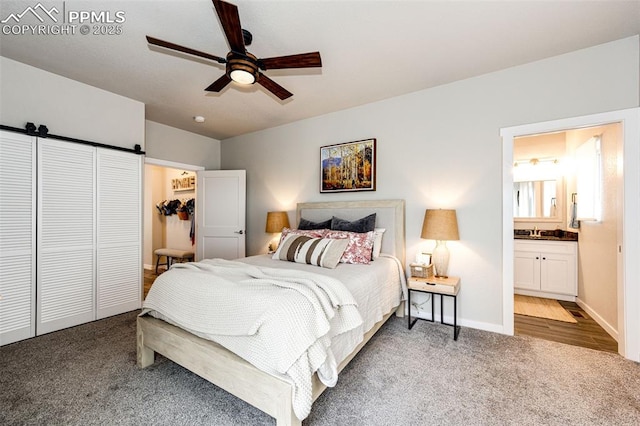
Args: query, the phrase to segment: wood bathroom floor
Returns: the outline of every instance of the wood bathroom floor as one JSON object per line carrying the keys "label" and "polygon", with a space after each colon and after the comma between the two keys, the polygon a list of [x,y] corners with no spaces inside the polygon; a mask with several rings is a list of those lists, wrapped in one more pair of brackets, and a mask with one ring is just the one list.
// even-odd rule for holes
{"label": "wood bathroom floor", "polygon": [[578,322],[576,324],[515,314],[514,317],[515,335],[524,335],[597,350],[616,353],[618,352],[618,344],[608,333],[579,306],[573,302],[558,301]]}

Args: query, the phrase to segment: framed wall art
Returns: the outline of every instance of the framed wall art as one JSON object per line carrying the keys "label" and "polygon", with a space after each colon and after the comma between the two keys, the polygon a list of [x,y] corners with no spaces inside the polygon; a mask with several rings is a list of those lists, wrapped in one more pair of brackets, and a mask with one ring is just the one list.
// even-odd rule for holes
{"label": "framed wall art", "polygon": [[320,147],[320,192],[374,191],[376,187],[376,138]]}

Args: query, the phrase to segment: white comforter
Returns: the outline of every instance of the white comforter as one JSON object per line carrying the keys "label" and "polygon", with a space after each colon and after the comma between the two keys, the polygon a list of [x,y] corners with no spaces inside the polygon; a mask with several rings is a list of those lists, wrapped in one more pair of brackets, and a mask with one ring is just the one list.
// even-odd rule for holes
{"label": "white comforter", "polygon": [[[367,265],[341,265],[328,276],[310,272],[308,267],[300,269],[298,264],[275,261],[258,256],[241,262],[216,259],[176,265],[156,279],[143,305],[143,314],[148,313],[207,339],[215,341],[265,371],[288,380],[294,385],[293,406],[296,416],[301,419],[307,418],[312,402],[312,374],[317,371],[320,380],[328,386],[334,386],[337,380],[337,365],[362,339],[362,333],[400,301],[400,279],[381,293],[386,297],[376,297],[378,291],[371,277],[348,289],[340,282],[341,270],[349,271],[348,276],[352,274],[365,275],[355,271],[362,267],[362,272],[375,269]],[[393,269],[381,280],[385,281],[394,276]],[[277,269],[266,266],[272,264],[281,266]],[[395,272],[395,276],[403,277],[403,273]],[[328,270],[313,268],[327,274]],[[280,269],[290,264],[292,269]],[[365,316],[365,324],[360,313]]]}
{"label": "white comforter", "polygon": [[[195,263],[177,264],[155,281],[143,305],[143,314],[152,311],[162,314],[164,318],[202,337],[219,342],[266,372],[283,374],[291,378],[296,386],[298,395],[294,395],[294,409],[298,417],[305,418],[311,407],[310,393],[307,397],[301,390],[311,389],[311,375],[318,369],[320,379],[331,387],[337,381],[337,364],[330,349],[331,337],[359,327],[363,322],[352,296],[340,281],[330,277],[298,271],[259,267],[217,258]],[[243,340],[236,337],[252,336],[263,342],[263,351],[243,351]]]}

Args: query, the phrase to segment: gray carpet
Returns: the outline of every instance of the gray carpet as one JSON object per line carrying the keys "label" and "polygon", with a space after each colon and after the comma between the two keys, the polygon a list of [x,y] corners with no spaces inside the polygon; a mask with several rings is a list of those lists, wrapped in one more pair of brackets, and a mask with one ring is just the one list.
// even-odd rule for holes
{"label": "gray carpet", "polygon": [[[513,337],[463,328],[458,341],[453,342],[450,327],[422,322],[409,331],[404,319],[392,318],[342,373],[337,386],[328,390],[317,400],[305,425],[512,425],[611,425],[640,425],[640,366],[616,355],[525,337]],[[274,424],[273,419],[173,363],[159,356],[153,366],[140,371],[135,364],[135,316],[133,312],[46,335],[0,348],[0,425],[38,424],[91,425],[119,424],[168,425],[235,425]]]}

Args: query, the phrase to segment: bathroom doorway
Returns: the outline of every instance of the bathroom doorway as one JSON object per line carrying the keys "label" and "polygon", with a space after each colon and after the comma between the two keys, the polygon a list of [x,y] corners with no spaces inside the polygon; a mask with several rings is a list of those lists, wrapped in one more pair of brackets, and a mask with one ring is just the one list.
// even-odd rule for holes
{"label": "bathroom doorway", "polygon": [[636,361],[640,360],[640,320],[632,314],[640,308],[639,287],[636,283],[625,277],[637,277],[640,272],[640,267],[633,257],[640,247],[640,228],[636,219],[640,214],[640,149],[636,143],[640,134],[639,128],[640,116],[638,108],[625,110],[501,129],[503,143],[503,316],[506,334],[514,334],[514,249],[513,180],[514,138],[554,132],[562,132],[619,123],[621,136],[617,149],[616,166],[621,173],[617,173],[618,185],[618,202],[621,208],[617,209],[619,223],[617,227],[614,247],[616,275],[616,298],[617,314],[618,352],[627,358]]}
{"label": "bathroom doorway", "polygon": [[[619,195],[621,185],[618,159],[622,136],[621,122],[605,125],[514,138],[513,154],[515,262],[514,266],[515,308],[515,333],[601,350],[617,352],[617,232],[620,220]],[[578,177],[589,168],[597,168],[599,177],[589,189],[598,188],[598,219],[578,220],[573,215],[582,198],[589,200],[584,187],[579,190]],[[598,161],[590,166],[576,164],[576,155],[587,143],[597,147]],[[531,282],[531,270],[535,264],[536,270],[553,268],[552,277],[539,276],[536,283]],[[534,250],[538,247],[547,248],[554,252],[540,255]]]}

